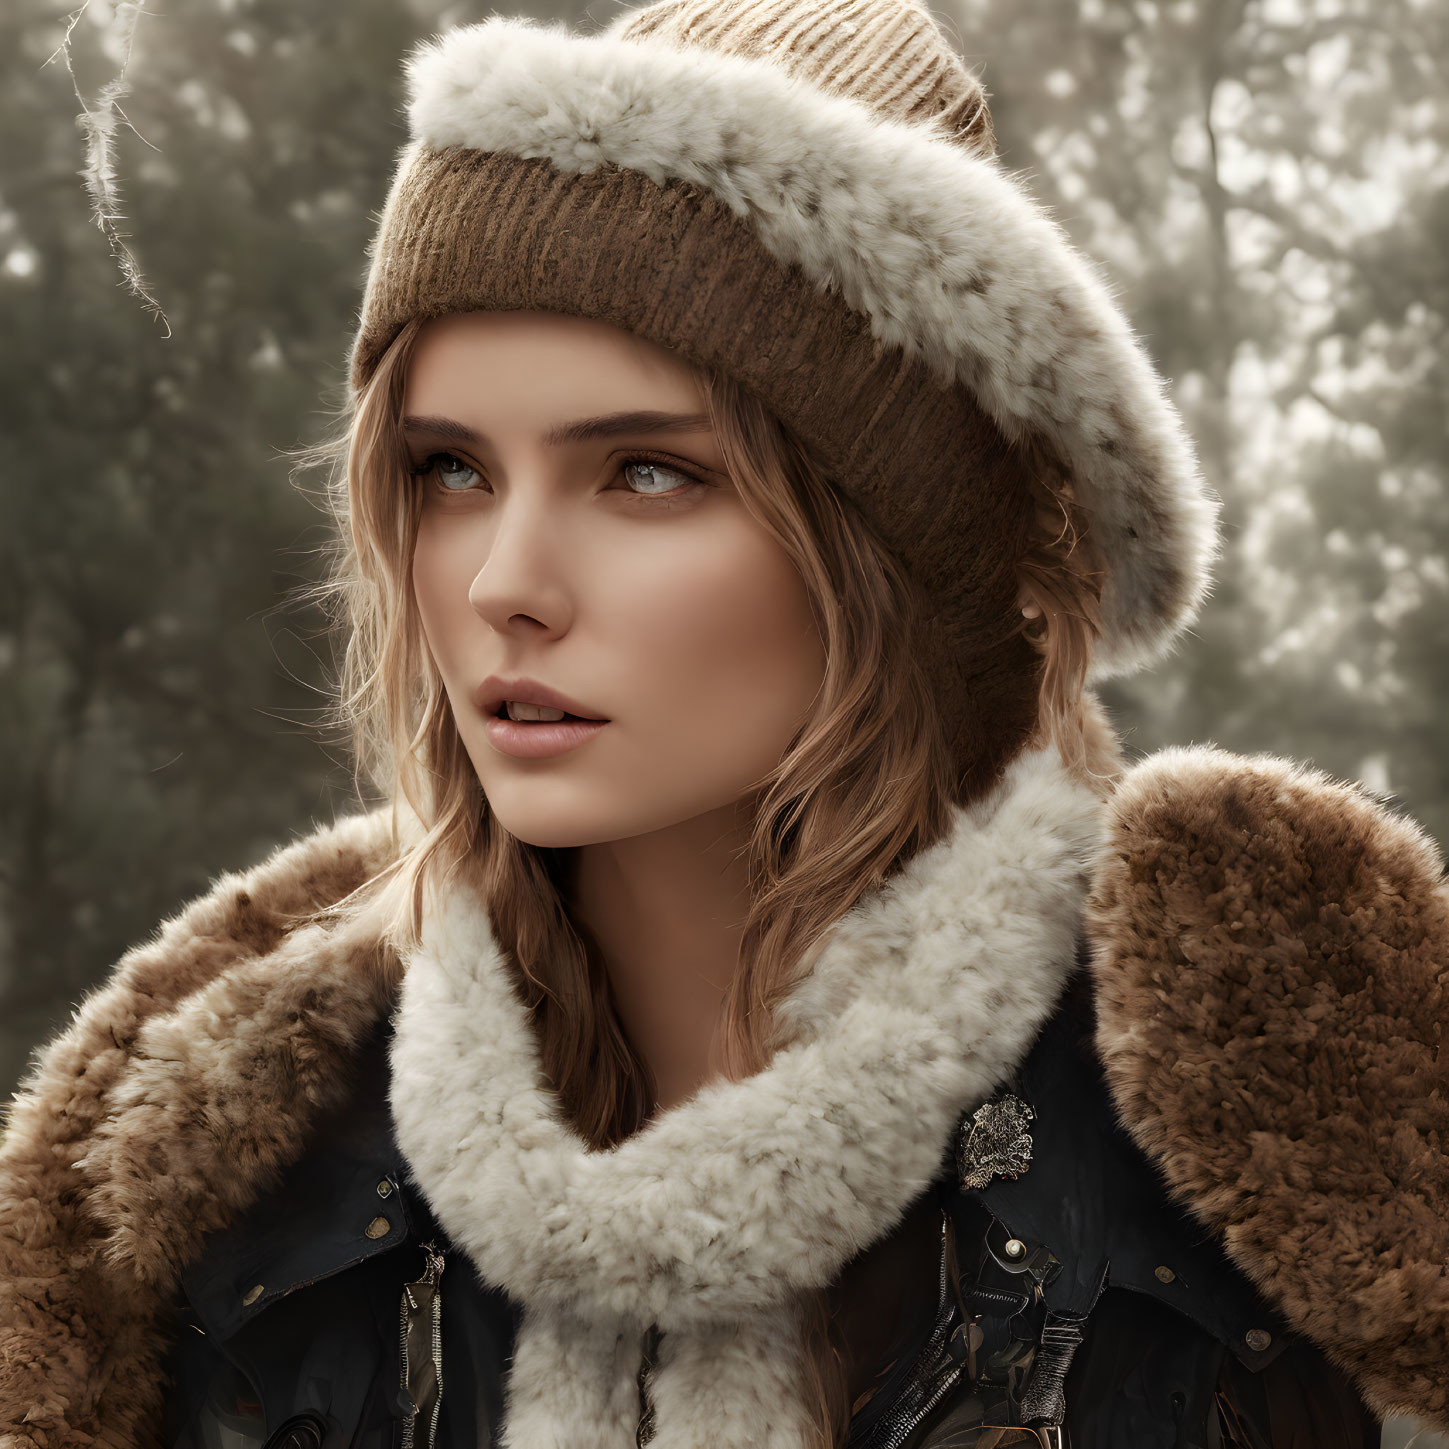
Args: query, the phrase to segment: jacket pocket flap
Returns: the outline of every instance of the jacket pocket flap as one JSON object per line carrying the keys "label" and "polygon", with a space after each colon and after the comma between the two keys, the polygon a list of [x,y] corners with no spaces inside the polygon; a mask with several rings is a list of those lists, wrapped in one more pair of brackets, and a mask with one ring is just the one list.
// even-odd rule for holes
{"label": "jacket pocket flap", "polygon": [[401,1164],[325,1155],[309,1159],[233,1224],[207,1237],[199,1257],[182,1277],[182,1288],[203,1329],[224,1341],[275,1301],[410,1240],[414,1233],[401,1186]]}

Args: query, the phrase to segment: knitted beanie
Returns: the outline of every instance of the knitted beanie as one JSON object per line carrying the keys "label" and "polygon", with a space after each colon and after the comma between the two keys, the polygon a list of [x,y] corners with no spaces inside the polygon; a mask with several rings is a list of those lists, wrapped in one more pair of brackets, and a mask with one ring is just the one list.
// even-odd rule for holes
{"label": "knitted beanie", "polygon": [[354,394],[365,388],[389,344],[408,320],[476,310],[541,310],[604,320],[728,375],[761,398],[807,447],[920,587],[929,607],[920,650],[940,704],[965,797],[984,787],[1019,748],[1035,718],[1038,660],[1021,627],[1016,569],[1033,526],[1028,472],[1045,458],[1083,506],[1106,566],[1101,637],[1091,679],[1126,673],[1158,657],[1197,613],[1216,546],[1216,502],[1202,485],[1189,439],[1154,367],[1099,274],[998,159],[983,88],[916,0],[657,0],[592,35],[504,15],[449,31],[420,47],[407,61],[410,130],[375,239],[350,374]]}

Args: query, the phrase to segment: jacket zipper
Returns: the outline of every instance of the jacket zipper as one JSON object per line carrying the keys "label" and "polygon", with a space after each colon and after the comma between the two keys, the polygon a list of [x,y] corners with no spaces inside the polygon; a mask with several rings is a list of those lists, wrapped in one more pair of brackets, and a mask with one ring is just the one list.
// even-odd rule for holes
{"label": "jacket zipper", "polygon": [[[946,1347],[958,1314],[952,1297],[948,1263],[949,1216],[943,1212],[936,1317],[927,1340],[911,1365],[904,1380],[891,1388],[884,1415],[874,1421],[865,1437],[848,1441],[859,1449],[901,1449],[917,1425],[941,1402],[958,1381],[966,1365],[952,1358]],[[655,1324],[645,1334],[637,1378],[640,1410],[635,1443],[641,1449],[652,1441],[656,1431],[655,1410],[650,1390],[657,1363],[661,1334]]]}
{"label": "jacket zipper", "polygon": [[[902,1379],[878,1392],[887,1393],[885,1413],[872,1421],[866,1435],[848,1439],[852,1449],[901,1449],[914,1430],[956,1385],[967,1364],[952,1357],[947,1348],[951,1332],[959,1317],[951,1289],[948,1247],[951,1219],[943,1210],[938,1278],[938,1308],[929,1336]],[[636,1447],[642,1449],[653,1440],[656,1430],[655,1410],[650,1389],[657,1366],[660,1331],[652,1324],[645,1334],[637,1378],[640,1411],[636,1432]]]}
{"label": "jacket zipper", "polygon": [[640,1364],[636,1376],[639,1404],[639,1414],[635,1437],[636,1449],[644,1449],[654,1438],[656,1431],[656,1413],[651,1391],[653,1378],[657,1368],[659,1345],[664,1334],[655,1323],[644,1332]]}
{"label": "jacket zipper", "polygon": [[[400,1302],[400,1400],[407,1413],[402,1434],[401,1449],[434,1449],[443,1391],[441,1337],[441,1277],[446,1263],[433,1242],[421,1244],[427,1263],[422,1278],[403,1286]],[[417,1437],[418,1421],[422,1420],[422,1437]]]}
{"label": "jacket zipper", "polygon": [[901,1382],[883,1385],[877,1392],[886,1396],[884,1413],[878,1418],[869,1418],[864,1432],[848,1438],[851,1449],[901,1449],[915,1429],[956,1385],[967,1365],[951,1356],[947,1346],[958,1315],[952,1294],[948,1260],[948,1245],[951,1219],[943,1209],[936,1317],[929,1334]]}

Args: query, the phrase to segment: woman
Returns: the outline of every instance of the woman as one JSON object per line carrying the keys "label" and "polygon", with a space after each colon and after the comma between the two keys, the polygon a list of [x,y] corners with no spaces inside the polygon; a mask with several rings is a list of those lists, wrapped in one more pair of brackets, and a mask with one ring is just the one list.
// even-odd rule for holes
{"label": "woman", "polygon": [[15,1445],[692,1446],[1368,1446],[1391,1411],[1449,1423],[1442,862],[1428,839],[1356,790],[1280,762],[1177,749],[1127,770],[1087,681],[1143,665],[1186,627],[1205,590],[1215,516],[1161,384],[1102,285],[996,162],[982,93],[924,12],[901,0],[725,5],[662,0],[591,38],[502,18],[449,33],[410,63],[412,133],[371,255],[339,481],[335,595],[350,634],[340,700],[385,806],[318,831],[216,887],[130,953],[41,1057],[15,1104],[0,1163],[5,1282],[0,1424]]}

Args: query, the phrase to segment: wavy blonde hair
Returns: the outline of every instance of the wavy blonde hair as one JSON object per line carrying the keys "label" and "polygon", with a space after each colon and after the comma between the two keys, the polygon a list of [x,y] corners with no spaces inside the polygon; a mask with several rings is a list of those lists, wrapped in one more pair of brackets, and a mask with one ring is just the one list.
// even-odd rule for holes
{"label": "wavy blonde hair", "polygon": [[[612,1001],[606,962],[566,897],[568,849],[536,847],[512,836],[493,816],[457,730],[411,596],[410,565],[421,505],[400,427],[408,367],[422,323],[414,320],[393,341],[332,442],[304,452],[301,462],[329,468],[325,497],[334,527],[326,578],[307,592],[324,605],[344,644],[327,724],[350,731],[358,771],[394,806],[395,858],[383,873],[335,910],[375,910],[383,941],[400,957],[417,943],[428,882],[468,870],[484,892],[496,937],[536,1025],[543,1065],[563,1111],[592,1149],[604,1149],[638,1131],[655,1109],[655,1083],[624,1035]],[[750,512],[788,554],[803,578],[825,647],[826,673],[813,710],[763,781],[746,853],[752,890],[737,970],[728,990],[719,1030],[724,1072],[736,1080],[762,1068],[780,1045],[771,1027],[774,1008],[811,963],[830,926],[869,890],[943,835],[950,822],[956,776],[933,691],[911,648],[923,605],[912,582],[802,446],[761,401],[724,376],[698,371],[727,471]],[[1037,534],[1020,570],[1024,601],[1037,604],[1037,618],[1021,623],[1042,658],[1038,737],[1055,737],[1067,757],[1089,771],[1110,760],[1106,734],[1094,727],[1083,684],[1098,619],[1100,573],[1079,506],[1045,457],[1036,460]],[[851,1413],[845,1352],[834,1323],[839,1299],[827,1289],[803,1305],[801,1370],[823,1449],[842,1444]],[[405,801],[417,826],[405,843],[398,812]]]}

